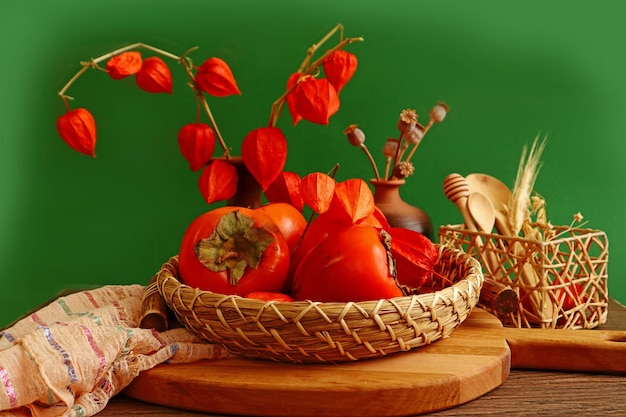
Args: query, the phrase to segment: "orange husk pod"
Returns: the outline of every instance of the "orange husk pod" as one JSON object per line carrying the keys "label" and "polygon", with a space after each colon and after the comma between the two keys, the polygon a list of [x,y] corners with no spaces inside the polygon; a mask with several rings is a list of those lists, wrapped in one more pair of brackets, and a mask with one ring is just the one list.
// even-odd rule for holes
{"label": "orange husk pod", "polygon": [[96,135],[96,129],[95,120],[92,114],[86,108],[78,108],[69,111],[58,118],[56,125],[59,134],[64,141],[73,149],[88,156],[95,157]]}
{"label": "orange husk pod", "polygon": [[279,175],[282,171],[286,161],[287,155],[287,141],[281,129],[276,127],[262,127],[251,131],[244,139],[242,143],[242,157],[247,168],[260,185],[262,190],[266,191],[269,186]]}
{"label": "orange husk pod", "polygon": [[193,123],[183,126],[178,133],[178,142],[180,150],[183,156],[188,162],[192,171],[198,171],[209,162],[214,152],[215,144],[214,132],[208,124],[200,123]]}
{"label": "orange husk pod", "polygon": [[328,124],[330,117],[339,110],[340,102],[336,90],[330,82],[325,78],[306,77],[302,79],[297,87],[295,88],[297,112],[302,118],[317,124]]}
{"label": "orange husk pod", "polygon": [[135,79],[138,86],[143,90],[152,93],[165,93],[172,94],[172,79],[171,72],[167,64],[163,60],[158,57],[149,57],[144,60],[140,70],[135,75]]}
{"label": "orange husk pod", "polygon": [[334,197],[332,203],[336,205],[338,212],[349,218],[353,224],[354,224],[374,213],[375,205],[373,193],[365,181],[358,178],[353,178],[337,183],[334,189]]}
{"label": "orange husk pod", "polygon": [[198,180],[198,185],[202,195],[208,204],[223,200],[227,200],[234,196],[237,190],[237,184],[238,176],[234,165],[223,160],[215,159],[205,166]]}
{"label": "orange husk pod", "polygon": [[352,77],[357,69],[358,62],[356,55],[340,49],[335,51],[324,60],[323,65],[324,71],[329,81],[335,88],[338,94],[345,85]]}
{"label": "orange husk pod", "polygon": [[[298,113],[297,108],[297,98],[295,90],[295,86],[291,91],[286,98],[287,105],[292,119],[292,124],[295,126],[298,122],[302,120],[302,116]],[[289,78],[287,84],[287,90],[291,89],[299,80],[302,75],[301,73],[293,73]]]}
{"label": "orange husk pod", "polygon": [[211,57],[205,61],[198,69],[195,79],[197,87],[201,90],[213,96],[222,97],[232,95],[240,95],[241,93],[238,87],[233,74],[227,63],[221,59],[216,57]]}
{"label": "orange husk pod", "polygon": [[107,61],[106,66],[106,71],[112,79],[121,79],[137,73],[142,68],[142,57],[140,52],[136,51],[127,51],[114,56]]}
{"label": "orange husk pod", "polygon": [[391,253],[396,261],[397,277],[400,284],[406,285],[411,288],[418,289],[427,283],[432,278],[432,274],[435,266],[439,260],[439,255],[438,250],[434,243],[421,233],[404,228],[396,227],[390,227],[386,229],[391,236]]}
{"label": "orange husk pod", "polygon": [[272,203],[282,202],[290,204],[300,211],[304,209],[304,204],[301,192],[301,178],[297,173],[288,171],[282,171],[278,176],[268,187],[265,191],[265,194],[268,200]]}
{"label": "orange husk pod", "polygon": [[320,214],[326,212],[329,208],[332,201],[336,182],[333,178],[326,174],[318,172],[313,172],[302,178],[301,185],[301,191],[304,202],[316,212]]}

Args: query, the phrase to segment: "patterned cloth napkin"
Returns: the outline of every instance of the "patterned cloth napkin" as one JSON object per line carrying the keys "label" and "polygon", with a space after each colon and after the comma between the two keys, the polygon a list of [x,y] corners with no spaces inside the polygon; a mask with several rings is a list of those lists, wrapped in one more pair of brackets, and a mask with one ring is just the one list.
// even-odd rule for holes
{"label": "patterned cloth napkin", "polygon": [[144,287],[139,285],[124,286],[107,286],[62,297],[0,332],[0,417],[15,416],[52,416],[84,417],[91,416],[103,410],[110,398],[121,391],[142,371],[161,363],[193,362],[202,359],[220,359],[231,355],[222,348],[203,341],[181,328],[160,332],[138,328]]}

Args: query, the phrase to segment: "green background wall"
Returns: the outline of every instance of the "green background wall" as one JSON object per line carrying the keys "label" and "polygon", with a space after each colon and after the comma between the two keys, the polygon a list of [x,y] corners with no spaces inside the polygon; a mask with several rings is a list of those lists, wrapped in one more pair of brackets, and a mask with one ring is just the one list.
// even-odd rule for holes
{"label": "green background wall", "polygon": [[291,148],[287,168],[302,174],[341,163],[340,178],[372,176],[363,155],[346,142],[341,132],[349,123],[359,122],[376,154],[386,137],[394,134],[399,111],[410,106],[423,114],[440,99],[452,107],[448,119],[431,131],[417,152],[416,173],[402,191],[405,199],[429,211],[435,225],[461,222],[458,210],[442,195],[442,180],[449,172],[493,174],[512,186],[522,146],[541,133],[549,138],[536,188],[548,201],[548,215],[553,224],[569,224],[574,213],[581,211],[590,227],[605,230],[611,243],[609,294],[624,302],[626,298],[625,198],[623,190],[626,137],[626,95],[623,8],[620,1],[521,1],[394,1],[377,2],[322,0],[312,2],[282,1],[108,1],[104,2],[27,0],[0,4],[1,84],[0,145],[0,327],[65,289],[111,284],[144,283],[177,248],[184,229],[193,218],[208,209],[196,187],[197,174],[191,172],[177,149],[176,134],[180,126],[194,120],[195,105],[181,68],[174,65],[174,96],[144,94],[131,79],[117,82],[94,70],[83,77],[67,92],[76,98],[73,106],[87,106],[98,120],[97,160],[72,152],[57,135],[54,121],[65,109],[56,94],[79,67],[79,62],[139,40],[178,54],[196,45],[195,62],[216,55],[228,61],[244,95],[211,101],[223,134],[235,149],[248,131],[266,123],[271,103],[278,97],[290,72],[301,62],[305,50],[338,22],[345,24],[347,36],[365,36],[365,42],[349,48],[359,56],[360,66],[355,77],[342,93],[342,108],[327,127],[302,123],[294,129],[286,116],[281,120]]}

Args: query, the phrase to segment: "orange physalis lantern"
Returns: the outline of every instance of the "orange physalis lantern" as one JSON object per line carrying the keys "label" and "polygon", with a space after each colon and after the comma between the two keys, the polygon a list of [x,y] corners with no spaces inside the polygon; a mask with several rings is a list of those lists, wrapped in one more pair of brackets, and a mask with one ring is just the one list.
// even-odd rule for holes
{"label": "orange physalis lantern", "polygon": [[227,200],[234,196],[237,190],[237,183],[238,177],[235,166],[228,162],[219,159],[215,159],[208,164],[202,172],[198,181],[198,185],[202,195],[208,204],[223,200]]}
{"label": "orange physalis lantern", "polygon": [[352,77],[356,70],[358,64],[357,57],[353,54],[343,50],[336,50],[324,60],[323,66],[326,76],[330,82],[335,88],[338,94],[343,87]]}
{"label": "orange physalis lantern", "polygon": [[314,123],[321,124],[328,124],[330,116],[337,112],[340,106],[340,102],[336,91],[332,84],[325,78],[318,78],[308,77],[301,80],[298,86],[295,88],[297,112],[303,118]]}
{"label": "orange physalis lantern", "polygon": [[170,70],[163,60],[158,57],[151,57],[144,60],[140,70],[135,75],[137,85],[143,90],[152,93],[165,93],[172,94],[172,78]]}
{"label": "orange physalis lantern", "polygon": [[297,101],[295,89],[294,85],[296,84],[302,75],[301,73],[293,73],[289,78],[287,84],[287,90],[292,89],[286,98],[287,105],[291,115],[292,119],[292,123],[294,126],[303,118],[298,114],[297,107]]}
{"label": "orange physalis lantern", "polygon": [[374,213],[375,207],[373,193],[366,183],[362,179],[356,178],[346,180],[337,184],[334,189],[335,195],[333,200],[333,204],[337,204],[338,211],[347,215],[354,224]]}
{"label": "orange physalis lantern", "polygon": [[206,60],[198,69],[195,79],[197,85],[199,89],[213,96],[220,97],[232,95],[240,95],[241,93],[237,85],[232,72],[226,62],[219,58],[213,57]]}
{"label": "orange physalis lantern", "polygon": [[329,208],[332,201],[336,182],[333,178],[326,174],[318,172],[313,172],[302,178],[301,185],[301,191],[304,202],[316,212],[320,214],[326,212]]}
{"label": "orange physalis lantern", "polygon": [[189,163],[191,171],[198,171],[209,162],[213,154],[215,145],[214,132],[207,124],[201,123],[192,123],[184,126],[179,130],[178,137],[178,143],[182,154]]}
{"label": "orange physalis lantern", "polygon": [[247,168],[260,185],[264,192],[269,186],[278,176],[282,171],[286,161],[287,155],[287,141],[280,128],[274,127],[262,127],[251,131],[244,139],[242,143],[242,157]]}
{"label": "orange physalis lantern", "polygon": [[130,51],[121,53],[109,59],[106,64],[106,72],[114,79],[120,79],[137,73],[142,68],[142,58],[140,52],[134,51]]}
{"label": "orange physalis lantern", "polygon": [[73,110],[68,110],[68,112],[58,118],[56,124],[58,132],[63,140],[73,149],[83,154],[90,156],[95,157],[96,133],[95,121],[91,113],[84,108],[78,108]]}
{"label": "orange physalis lantern", "polygon": [[282,202],[290,204],[300,211],[303,211],[304,204],[301,192],[301,181],[300,177],[297,173],[288,171],[283,171],[278,176],[269,186],[265,191],[265,195],[271,203]]}

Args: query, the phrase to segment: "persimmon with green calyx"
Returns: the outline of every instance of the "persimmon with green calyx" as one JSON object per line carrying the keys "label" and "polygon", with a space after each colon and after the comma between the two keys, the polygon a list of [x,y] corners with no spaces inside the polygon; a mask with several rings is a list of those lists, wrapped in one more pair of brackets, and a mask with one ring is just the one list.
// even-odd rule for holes
{"label": "persimmon with green calyx", "polygon": [[251,292],[280,292],[285,282],[289,266],[289,251],[287,243],[281,232],[271,218],[260,211],[241,207],[227,206],[206,212],[195,219],[188,227],[183,237],[179,253],[179,277],[184,284],[202,290],[225,294],[245,295]]}
{"label": "persimmon with green calyx", "polygon": [[395,263],[390,251],[390,236],[386,231],[362,224],[343,226],[308,252],[300,262],[293,277],[292,290],[294,300],[307,300],[325,302],[352,302],[393,298],[404,296],[395,279]]}

